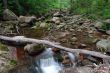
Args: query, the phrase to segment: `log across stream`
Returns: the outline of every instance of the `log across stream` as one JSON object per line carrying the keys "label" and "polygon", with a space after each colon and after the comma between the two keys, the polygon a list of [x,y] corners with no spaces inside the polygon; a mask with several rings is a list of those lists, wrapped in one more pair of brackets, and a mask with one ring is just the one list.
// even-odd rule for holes
{"label": "log across stream", "polygon": [[[74,59],[75,61],[75,55],[72,53],[79,53],[86,54],[104,59],[107,58],[109,60],[110,57],[99,52],[85,50],[79,49],[75,49],[64,47],[60,45],[57,43],[52,42],[45,40],[34,39],[28,38],[21,36],[14,37],[0,36],[0,42],[7,45],[16,47],[17,52],[16,50],[16,52],[19,63],[24,64],[22,63],[26,63],[28,60],[33,60],[31,62],[31,64],[30,61],[27,63],[30,63],[31,65],[28,67],[26,73],[50,73],[48,72],[58,73],[60,69],[61,70],[62,70],[65,64],[62,64],[64,63],[57,61],[59,60],[54,57],[54,56],[51,48],[48,48],[42,53],[38,56],[33,59],[29,57],[25,57],[26,55],[24,49],[23,45],[24,46],[28,44],[32,44],[34,43],[39,44],[43,44],[48,45],[52,47],[54,47],[61,50],[66,52],[66,54],[67,52],[70,59],[70,63],[71,62],[69,65],[69,67],[74,66],[75,62]],[[20,45],[23,48],[19,48]],[[18,73],[18,70],[20,69],[18,69],[16,73]],[[52,71],[49,71],[50,70]]]}

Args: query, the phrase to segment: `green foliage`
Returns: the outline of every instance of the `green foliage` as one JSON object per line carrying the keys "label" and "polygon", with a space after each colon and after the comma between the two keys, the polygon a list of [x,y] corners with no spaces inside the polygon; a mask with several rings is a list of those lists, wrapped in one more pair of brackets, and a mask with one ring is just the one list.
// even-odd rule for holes
{"label": "green foliage", "polygon": [[90,18],[96,19],[99,18],[106,18],[104,19],[109,18],[110,18],[110,0],[70,0],[72,1],[71,4],[71,11],[77,14],[84,14],[88,16]]}
{"label": "green foliage", "polygon": [[9,51],[7,47],[7,46],[4,45],[0,43],[0,50],[5,51]]}
{"label": "green foliage", "polygon": [[[63,1],[57,0],[6,0],[8,1],[7,5],[8,3],[8,8],[16,13],[16,14],[20,15],[23,14],[21,15],[32,14],[36,14],[37,15],[42,14],[54,9],[67,8],[69,6],[68,3],[70,1],[66,0],[61,0]],[[3,6],[3,2],[1,0],[0,5],[0,13],[2,13]]]}
{"label": "green foliage", "polygon": [[13,60],[10,60],[10,64],[14,66],[18,65],[17,64],[17,61]]}
{"label": "green foliage", "polygon": [[105,30],[110,30],[110,24],[108,23],[104,23],[106,24],[102,26],[102,29]]}

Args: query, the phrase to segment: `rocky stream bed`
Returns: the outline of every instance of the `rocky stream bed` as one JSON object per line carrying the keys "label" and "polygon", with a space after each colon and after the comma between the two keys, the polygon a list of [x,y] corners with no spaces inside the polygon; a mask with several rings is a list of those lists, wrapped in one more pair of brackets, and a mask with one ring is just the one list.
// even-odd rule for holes
{"label": "rocky stream bed", "polygon": [[[3,21],[0,22],[0,33],[1,35],[12,36],[23,36],[31,38],[42,39],[56,42],[61,43],[61,45],[75,49],[84,49],[88,50],[101,52],[107,55],[110,55],[110,29],[104,29],[102,28],[106,25],[110,25],[110,19],[100,21],[96,20],[93,20],[89,19],[82,15],[78,15],[70,14],[66,10],[62,11],[57,11],[49,15],[53,15],[47,18],[43,19],[42,18],[38,20],[39,19],[34,16],[16,16],[13,12],[9,10],[5,10],[4,13]],[[103,63],[103,59],[93,56],[79,53],[80,54],[74,54],[75,57],[74,61],[69,58],[69,54],[68,53],[63,51],[63,53],[57,48],[55,48],[51,47],[53,48],[54,58],[57,58],[58,62],[61,62],[59,63],[65,66],[61,69],[60,69],[59,73],[110,73],[110,66],[109,64],[105,64]],[[8,47],[1,44],[0,45],[0,73],[48,73],[46,72],[40,72],[36,71],[35,67],[36,67],[34,62],[37,61],[33,55],[29,56],[30,55],[26,53],[25,56],[22,61],[24,61],[22,64],[21,61],[19,63],[17,59],[16,60],[16,49],[10,51]],[[30,52],[33,51],[29,49],[28,52],[31,53],[36,53],[34,52]],[[4,50],[4,46],[5,48],[7,50]],[[55,61],[54,65],[57,62]],[[15,54],[15,55],[11,55],[13,54]],[[74,64],[71,63],[75,62],[74,63]],[[21,63],[20,65],[18,64]]]}

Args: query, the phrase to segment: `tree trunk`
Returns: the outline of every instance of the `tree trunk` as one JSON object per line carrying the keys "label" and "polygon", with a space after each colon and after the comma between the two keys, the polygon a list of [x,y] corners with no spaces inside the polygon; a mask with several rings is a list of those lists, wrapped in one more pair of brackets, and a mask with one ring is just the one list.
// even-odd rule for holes
{"label": "tree trunk", "polygon": [[7,0],[3,0],[4,9],[7,9],[8,7]]}

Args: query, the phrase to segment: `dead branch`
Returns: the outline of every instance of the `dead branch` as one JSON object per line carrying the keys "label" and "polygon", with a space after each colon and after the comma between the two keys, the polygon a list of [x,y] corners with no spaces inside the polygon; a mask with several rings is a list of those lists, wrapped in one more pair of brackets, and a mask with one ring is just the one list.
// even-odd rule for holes
{"label": "dead branch", "polygon": [[63,50],[74,53],[79,53],[86,54],[97,57],[102,58],[110,58],[110,56],[105,55],[99,52],[92,51],[80,49],[75,49],[64,47],[60,45],[57,43],[52,42],[45,40],[41,40],[37,39],[27,38],[22,36],[10,37],[0,35],[0,42],[7,45],[12,45],[16,46],[17,45],[21,45],[19,44],[26,46],[24,45],[34,43],[39,44],[43,44],[47,45],[58,48],[62,50]]}

